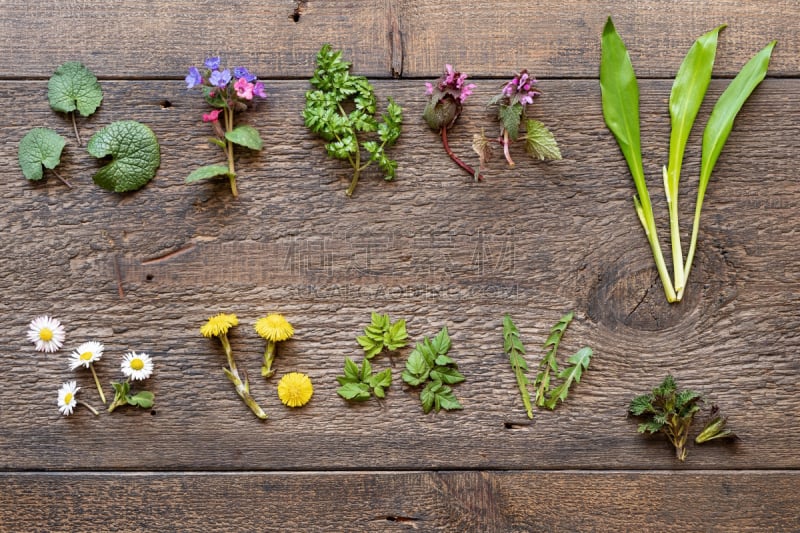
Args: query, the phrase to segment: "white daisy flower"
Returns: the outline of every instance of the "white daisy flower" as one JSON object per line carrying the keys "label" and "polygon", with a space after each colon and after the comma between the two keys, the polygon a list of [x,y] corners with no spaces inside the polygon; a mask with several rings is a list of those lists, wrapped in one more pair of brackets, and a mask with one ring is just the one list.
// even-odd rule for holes
{"label": "white daisy flower", "polygon": [[76,395],[80,387],[77,387],[76,381],[70,381],[64,383],[58,391],[58,408],[62,415],[68,416],[72,414],[73,410],[77,403]]}
{"label": "white daisy flower", "polygon": [[37,351],[48,352],[54,352],[60,349],[65,339],[65,331],[62,325],[57,319],[45,315],[36,318],[30,323],[27,336],[30,341],[34,343]]}
{"label": "white daisy flower", "polygon": [[101,342],[91,341],[82,344],[74,351],[70,354],[70,369],[75,370],[80,367],[88,368],[93,363],[101,359],[104,350],[104,346]]}
{"label": "white daisy flower", "polygon": [[153,363],[149,355],[145,353],[139,353],[133,351],[126,353],[123,357],[123,361],[121,365],[121,369],[125,376],[133,380],[143,380],[149,378],[153,371]]}

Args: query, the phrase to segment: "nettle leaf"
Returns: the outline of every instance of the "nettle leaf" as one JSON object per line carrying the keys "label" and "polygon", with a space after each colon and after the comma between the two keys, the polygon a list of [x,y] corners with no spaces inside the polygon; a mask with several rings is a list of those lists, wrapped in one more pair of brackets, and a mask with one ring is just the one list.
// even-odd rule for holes
{"label": "nettle leaf", "polygon": [[263,142],[258,132],[254,127],[247,125],[239,125],[232,130],[225,133],[225,138],[235,144],[257,151],[263,149]]}
{"label": "nettle leaf", "polygon": [[505,130],[509,133],[509,138],[513,141],[517,141],[519,134],[519,128],[521,121],[523,111],[523,107],[520,103],[516,103],[510,106],[504,105],[500,105],[498,111],[498,116]]}
{"label": "nettle leaf", "polygon": [[185,180],[186,184],[216,177],[228,177],[230,176],[228,167],[223,165],[210,165],[201,167],[192,172]]}
{"label": "nettle leaf", "polygon": [[561,160],[562,156],[554,136],[544,124],[537,120],[529,119],[526,122],[526,130],[525,141],[526,151],[533,157],[543,160]]}
{"label": "nettle leaf", "polygon": [[141,391],[136,394],[132,395],[127,395],[126,400],[129,405],[137,406],[141,408],[148,409],[152,407],[154,403],[154,393],[147,391]]}
{"label": "nettle leaf", "polygon": [[99,158],[111,156],[112,161],[101,169],[93,176],[93,180],[103,188],[117,192],[133,191],[142,187],[153,178],[160,163],[160,150],[157,138],[150,128],[136,121],[127,120],[112,123],[94,134],[87,145],[87,151],[93,156]]}
{"label": "nettle leaf", "polygon": [[80,62],[67,62],[60,66],[54,73],[48,83],[48,98],[51,108],[56,111],[68,113],[76,110],[83,116],[88,116],[94,113],[101,103],[103,98],[101,87],[95,75]]}
{"label": "nettle leaf", "polygon": [[18,160],[24,176],[29,180],[40,180],[43,176],[43,167],[52,170],[60,164],[60,157],[67,140],[51,129],[45,128],[34,128],[23,137],[19,144],[18,153]]}

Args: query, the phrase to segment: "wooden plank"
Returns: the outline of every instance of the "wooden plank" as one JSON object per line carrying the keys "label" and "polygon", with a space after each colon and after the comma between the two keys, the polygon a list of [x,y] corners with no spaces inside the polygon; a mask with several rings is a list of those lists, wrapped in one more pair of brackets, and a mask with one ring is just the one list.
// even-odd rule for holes
{"label": "wooden plank", "polygon": [[569,531],[601,529],[610,530],[731,530],[740,531],[795,530],[800,526],[798,472],[710,472],[684,473],[608,472],[535,472],[279,473],[189,474],[0,474],[4,489],[0,494],[0,527],[6,531],[96,530],[99,524],[105,530],[146,531],[264,531],[268,530],[359,531]]}
{"label": "wooden plank", "polygon": [[328,41],[344,51],[358,73],[388,76],[391,66],[391,30],[397,23],[389,0],[345,0],[326,2],[284,0],[264,2],[233,0],[222,3],[204,0],[136,1],[124,0],[112,2],[93,0],[48,3],[19,0],[1,0],[0,5],[0,45],[15,61],[15,69],[4,74],[4,78],[49,77],[58,65],[66,61],[82,61],[100,77],[133,79],[144,78],[183,77],[189,66],[200,64],[208,56],[221,55],[225,64],[244,65],[262,78],[291,77],[309,77],[314,67],[315,53]]}
{"label": "wooden plank", "polygon": [[[202,99],[178,82],[103,82],[106,97],[99,113],[79,123],[85,137],[113,120],[133,117],[152,126],[162,144],[163,162],[156,179],[138,193],[117,196],[95,187],[89,179],[98,165],[70,140],[61,170],[77,184],[71,191],[53,179],[30,185],[17,173],[16,143],[32,125],[49,125],[71,139],[69,122],[48,110],[43,82],[0,82],[0,108],[8,110],[0,163],[12,172],[0,184],[2,207],[0,311],[8,320],[0,349],[7,356],[0,396],[0,470],[266,469],[573,468],[700,469],[797,468],[798,396],[798,250],[794,245],[800,190],[792,162],[800,141],[796,80],[766,80],[740,115],[707,195],[699,253],[685,303],[671,307],[665,301],[630,200],[634,189],[619,151],[602,122],[596,80],[546,81],[535,113],[555,130],[566,160],[545,165],[520,159],[513,171],[494,161],[484,183],[475,183],[452,164],[421,119],[425,89],[416,81],[376,82],[381,99],[392,94],[406,108],[407,126],[395,152],[401,168],[393,184],[367,172],[353,199],[343,197],[348,175],[342,163],[326,159],[320,142],[306,134],[300,115],[305,87],[293,81],[269,83],[269,100],[244,117],[266,135],[264,151],[239,158],[241,198],[233,202],[224,184],[183,185],[184,176],[199,165],[221,161],[219,151],[206,145]],[[455,356],[468,380],[455,388],[465,411],[423,416],[414,391],[402,386],[398,378],[407,349],[395,358],[395,380],[385,404],[346,405],[334,392],[345,355],[358,356],[357,336],[372,309],[407,318],[413,341],[449,326]],[[24,336],[29,320],[50,312],[68,325],[67,351],[86,339],[104,340],[108,353],[97,369],[104,384],[122,377],[116,368],[124,350],[147,350],[156,358],[156,375],[149,383],[158,401],[153,414],[128,409],[94,418],[85,409],[66,419],[55,408],[56,389],[66,379],[79,379],[83,398],[98,404],[89,374],[68,372],[63,351],[57,355],[35,354]],[[732,446],[692,447],[686,464],[678,464],[662,439],[640,437],[624,412],[630,398],[658,382],[669,371],[685,386],[699,389],[721,406],[744,440]],[[587,343],[597,351],[591,368],[566,405],[527,422],[500,340],[500,316],[512,312],[535,362],[549,326],[571,308],[578,314],[562,345],[563,357]],[[272,309],[286,313],[298,332],[280,353],[277,371],[308,371],[317,387],[312,403],[298,412],[281,407],[272,384],[257,378],[264,343],[251,331],[251,322]],[[253,391],[272,418],[261,425],[240,402],[219,369],[224,361],[218,345],[197,334],[205,318],[219,311],[238,312],[243,323],[231,337],[240,365],[253,376]],[[667,219],[656,171],[666,157],[668,80],[642,82],[646,158],[657,212]],[[451,135],[454,149],[474,163],[469,137],[490,121],[484,106],[491,88],[482,84]],[[687,158],[683,213],[687,233],[699,155],[694,149]],[[719,95],[725,83],[713,82],[711,92]],[[375,368],[391,364],[381,355]]]}
{"label": "wooden plank", "polygon": [[674,77],[683,57],[695,38],[723,23],[728,24],[721,37],[714,75],[729,76],[735,74],[748,59],[773,39],[779,40],[771,67],[772,75],[797,76],[800,71],[800,44],[796,38],[796,29],[800,23],[800,6],[793,0],[774,0],[758,2],[739,2],[734,0],[688,1],[675,2],[660,0],[625,2],[608,1],[590,2],[547,0],[534,3],[522,3],[514,0],[442,2],[422,0],[400,0],[401,26],[404,53],[403,72],[405,76],[437,77],[443,70],[446,62],[473,76],[492,76],[507,77],[523,68],[540,77],[598,77],[601,32],[608,16],[612,16],[630,51],[635,69],[639,77]]}

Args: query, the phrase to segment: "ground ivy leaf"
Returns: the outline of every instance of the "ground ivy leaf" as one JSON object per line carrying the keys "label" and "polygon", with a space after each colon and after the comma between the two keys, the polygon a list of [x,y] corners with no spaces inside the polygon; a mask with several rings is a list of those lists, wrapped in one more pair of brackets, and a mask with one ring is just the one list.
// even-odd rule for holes
{"label": "ground ivy leaf", "polygon": [[185,183],[191,183],[211,178],[223,176],[229,176],[229,170],[227,166],[221,165],[210,165],[201,167],[195,170],[185,179]]}
{"label": "ground ivy leaf", "polygon": [[543,160],[561,160],[562,157],[556,141],[553,135],[544,124],[536,120],[530,119],[526,121],[526,133],[525,137],[526,151],[533,157]]}
{"label": "ground ivy leaf", "polygon": [[156,136],[148,126],[135,121],[127,120],[112,123],[94,134],[87,145],[87,151],[96,158],[112,157],[112,161],[101,169],[93,176],[93,180],[103,188],[117,192],[133,191],[142,187],[153,177],[160,164],[160,150]]}
{"label": "ground ivy leaf", "polygon": [[34,128],[23,137],[19,144],[18,153],[19,164],[25,177],[29,180],[40,180],[43,176],[43,167],[53,170],[59,164],[62,151],[66,143],[65,139],[53,130],[46,128]]}
{"label": "ground ivy leaf", "polygon": [[225,134],[225,138],[231,142],[244,147],[254,150],[261,150],[263,147],[263,142],[258,132],[254,127],[247,125],[240,125]]}
{"label": "ground ivy leaf", "polygon": [[80,62],[67,62],[60,66],[53,74],[48,83],[48,97],[51,108],[56,111],[68,113],[77,110],[83,116],[88,116],[94,113],[101,103],[103,98],[101,87],[95,75]]}

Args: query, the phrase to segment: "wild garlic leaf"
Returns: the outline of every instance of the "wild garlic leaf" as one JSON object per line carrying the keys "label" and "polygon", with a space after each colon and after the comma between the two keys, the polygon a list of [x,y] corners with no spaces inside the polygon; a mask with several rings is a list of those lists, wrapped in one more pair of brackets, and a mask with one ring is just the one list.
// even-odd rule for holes
{"label": "wild garlic leaf", "polygon": [[160,163],[160,150],[157,138],[150,128],[143,124],[132,120],[125,120],[112,123],[94,134],[87,145],[87,151],[93,156],[99,158],[112,157],[111,162],[99,170],[93,177],[94,182],[106,189],[116,192],[125,192],[139,189],[153,178]]}
{"label": "wild garlic leaf", "polygon": [[24,176],[29,180],[40,180],[43,176],[43,167],[52,170],[59,165],[62,151],[66,143],[66,139],[51,129],[38,127],[33,129],[25,135],[18,145],[18,160]]}
{"label": "wild garlic leaf", "polygon": [[227,166],[221,165],[207,165],[199,168],[195,170],[185,179],[185,183],[191,183],[216,177],[229,177],[229,170]]}
{"label": "wild garlic leaf", "polygon": [[67,62],[60,66],[54,73],[48,83],[48,97],[51,108],[56,111],[68,113],[76,110],[83,116],[91,116],[101,104],[103,97],[101,87],[95,75],[80,62]]}
{"label": "wild garlic leaf", "polygon": [[531,119],[526,120],[526,127],[525,142],[526,150],[531,156],[541,160],[561,160],[562,156],[556,140],[552,133],[542,122]]}
{"label": "wild garlic leaf", "polygon": [[254,127],[247,125],[239,125],[232,130],[225,133],[225,138],[235,144],[257,151],[263,149],[263,142],[258,132]]}

